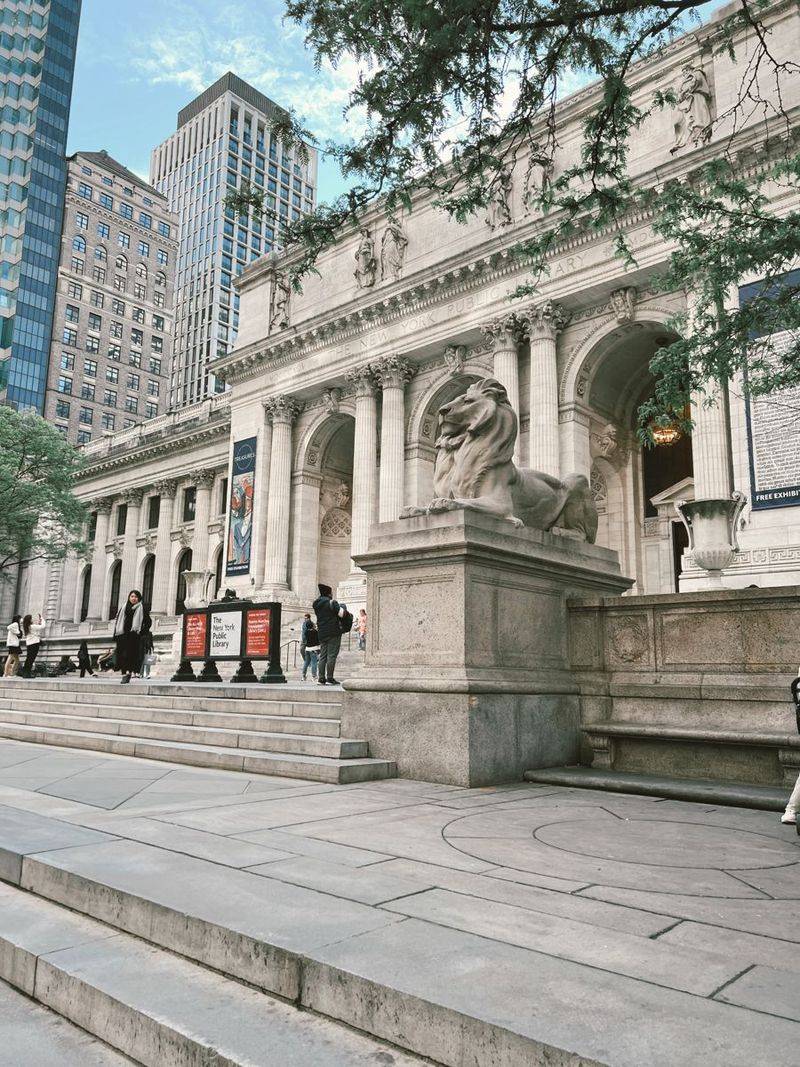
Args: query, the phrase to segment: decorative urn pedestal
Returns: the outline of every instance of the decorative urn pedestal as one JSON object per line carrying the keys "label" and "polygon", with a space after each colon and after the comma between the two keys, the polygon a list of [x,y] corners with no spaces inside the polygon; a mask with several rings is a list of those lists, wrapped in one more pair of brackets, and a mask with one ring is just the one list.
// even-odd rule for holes
{"label": "decorative urn pedestal", "polygon": [[708,572],[708,584],[710,588],[722,588],[722,571],[732,563],[735,553],[739,550],[737,534],[742,512],[746,503],[746,496],[737,490],[730,498],[704,499],[691,501],[677,501],[674,506],[688,532],[690,550],[697,565]]}
{"label": "decorative urn pedestal", "polygon": [[470,787],[520,780],[525,770],[577,762],[579,745],[579,689],[569,666],[567,597],[620,595],[633,583],[621,574],[616,552],[572,537],[521,527],[471,508],[409,518],[373,527],[368,550],[355,561],[367,574],[368,641],[365,665],[346,680],[342,719],[343,734],[368,739],[372,755],[396,760],[400,776]]}
{"label": "decorative urn pedestal", "polygon": [[183,572],[186,589],[184,601],[186,607],[192,609],[204,607],[208,604],[207,588],[209,579],[212,575],[209,570],[187,570]]}

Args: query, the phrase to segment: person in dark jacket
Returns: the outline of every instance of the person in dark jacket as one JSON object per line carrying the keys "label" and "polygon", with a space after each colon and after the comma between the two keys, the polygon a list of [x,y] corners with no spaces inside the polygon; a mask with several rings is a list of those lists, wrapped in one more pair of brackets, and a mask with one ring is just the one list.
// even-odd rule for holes
{"label": "person in dark jacket", "polygon": [[340,650],[341,640],[341,632],[339,620],[344,614],[345,607],[332,598],[332,590],[330,586],[319,584],[318,589],[320,594],[312,606],[316,615],[320,649],[318,669],[318,684],[339,684],[334,675],[336,660]]}
{"label": "person in dark jacket", "polygon": [[141,637],[144,627],[145,614],[141,594],[138,590],[132,590],[123,606],[119,609],[114,628],[114,636],[116,644],[116,669],[122,672],[122,684],[130,683],[132,674],[139,671],[142,658],[141,647]]}
{"label": "person in dark jacket", "polygon": [[94,672],[92,669],[91,658],[86,640],[82,640],[80,643],[77,656],[78,666],[82,679],[88,671],[90,676],[94,677]]}

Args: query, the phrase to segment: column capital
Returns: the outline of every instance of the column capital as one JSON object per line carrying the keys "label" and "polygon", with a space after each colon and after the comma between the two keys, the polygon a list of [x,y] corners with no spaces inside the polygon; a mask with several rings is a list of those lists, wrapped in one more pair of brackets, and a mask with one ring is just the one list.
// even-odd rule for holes
{"label": "column capital", "polygon": [[192,477],[197,488],[209,488],[213,483],[216,476],[216,470],[212,468],[197,470]]}
{"label": "column capital", "polygon": [[177,492],[177,480],[167,479],[153,483],[152,489],[161,497],[173,499]]}
{"label": "column capital", "polygon": [[487,339],[491,341],[494,347],[500,346],[504,347],[515,345],[518,337],[519,325],[516,314],[512,312],[508,312],[484,322],[480,326],[481,331]]}
{"label": "column capital", "polygon": [[98,498],[90,502],[90,509],[94,510],[99,514],[107,515],[111,512],[115,498],[111,496]]}
{"label": "column capital", "polygon": [[525,337],[533,340],[540,339],[546,339],[555,340],[559,332],[567,324],[568,318],[562,306],[549,300],[536,304],[532,304],[522,309],[516,314]]}
{"label": "column capital", "polygon": [[345,373],[345,377],[348,383],[353,386],[356,398],[363,397],[371,397],[375,395],[376,389],[376,377],[375,366],[368,364],[353,369]]}
{"label": "column capital", "polygon": [[130,507],[137,507],[141,506],[143,495],[143,489],[139,488],[135,488],[126,491],[121,494],[121,500]]}
{"label": "column capital", "polygon": [[267,417],[274,425],[279,424],[291,425],[301,410],[301,404],[291,396],[275,396],[264,401],[264,407]]}
{"label": "column capital", "polygon": [[378,361],[375,365],[375,375],[383,389],[390,388],[403,388],[416,372],[416,366],[399,356],[390,356]]}

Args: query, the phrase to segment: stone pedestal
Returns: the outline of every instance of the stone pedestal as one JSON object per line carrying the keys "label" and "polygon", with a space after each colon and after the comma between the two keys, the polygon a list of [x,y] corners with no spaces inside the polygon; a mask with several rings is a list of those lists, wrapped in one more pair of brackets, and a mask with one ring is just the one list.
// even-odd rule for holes
{"label": "stone pedestal", "polygon": [[368,551],[355,560],[367,575],[368,644],[365,667],[345,681],[343,734],[368,739],[372,756],[394,759],[402,776],[470,787],[520,780],[525,770],[578,761],[579,688],[570,670],[567,637],[567,597],[620,594],[632,585],[621,573],[616,552],[563,536],[520,528],[470,509],[401,520],[374,528]]}

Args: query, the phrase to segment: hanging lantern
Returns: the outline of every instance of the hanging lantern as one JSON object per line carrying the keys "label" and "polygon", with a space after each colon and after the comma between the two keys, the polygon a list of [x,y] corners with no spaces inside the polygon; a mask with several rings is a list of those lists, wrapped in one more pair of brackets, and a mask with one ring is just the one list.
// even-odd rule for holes
{"label": "hanging lantern", "polygon": [[665,424],[651,423],[649,427],[649,431],[652,439],[656,446],[666,446],[671,445],[681,438],[682,434],[680,428],[675,422]]}

